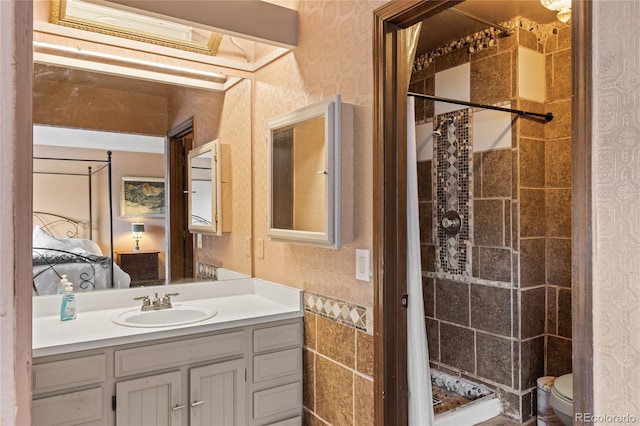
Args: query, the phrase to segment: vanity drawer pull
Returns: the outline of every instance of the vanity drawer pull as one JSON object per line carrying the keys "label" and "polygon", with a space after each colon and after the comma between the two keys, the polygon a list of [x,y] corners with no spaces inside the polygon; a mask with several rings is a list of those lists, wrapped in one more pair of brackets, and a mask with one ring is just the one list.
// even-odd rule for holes
{"label": "vanity drawer pull", "polygon": [[185,405],[177,405],[170,410],[175,411],[177,411],[182,409],[185,408]]}
{"label": "vanity drawer pull", "polygon": [[201,401],[196,401],[192,403],[191,402],[191,407],[195,407],[203,404],[204,402],[204,400],[199,400]]}

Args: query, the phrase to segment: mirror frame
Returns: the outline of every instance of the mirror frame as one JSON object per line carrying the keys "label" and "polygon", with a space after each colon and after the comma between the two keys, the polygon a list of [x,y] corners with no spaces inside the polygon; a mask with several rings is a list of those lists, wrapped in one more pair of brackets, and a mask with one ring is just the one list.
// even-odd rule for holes
{"label": "mirror frame", "polygon": [[[338,249],[341,243],[341,151],[342,141],[341,130],[342,124],[341,120],[342,112],[341,95],[336,96],[282,115],[274,117],[268,120],[269,135],[268,140],[269,159],[268,163],[269,183],[268,227],[267,234],[272,240]],[[275,191],[273,175],[274,165],[273,150],[275,130],[290,126],[320,116],[325,116],[325,175],[327,180],[325,187],[325,232],[317,232],[275,228],[273,224],[273,195]]]}
{"label": "mirror frame", "polygon": [[[219,182],[220,182],[220,162],[216,160],[219,153],[219,144],[218,140],[214,140],[193,149],[189,151],[187,164],[188,172],[188,214],[189,222],[188,229],[193,233],[201,233],[217,235],[222,235],[221,226],[216,218],[220,212],[221,194]],[[211,189],[212,219],[210,225],[197,225],[192,223],[192,207],[194,191],[192,185],[192,159],[207,152],[211,152]]]}

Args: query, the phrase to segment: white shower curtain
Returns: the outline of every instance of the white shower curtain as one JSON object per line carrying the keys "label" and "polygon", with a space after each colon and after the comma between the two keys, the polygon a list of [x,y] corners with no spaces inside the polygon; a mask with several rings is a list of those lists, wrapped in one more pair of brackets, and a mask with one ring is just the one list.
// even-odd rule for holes
{"label": "white shower curtain", "polygon": [[430,426],[435,425],[435,421],[432,400],[432,393],[423,301],[418,201],[418,187],[414,97],[408,97],[407,106],[407,285],[408,301],[407,336],[409,407],[409,426]]}

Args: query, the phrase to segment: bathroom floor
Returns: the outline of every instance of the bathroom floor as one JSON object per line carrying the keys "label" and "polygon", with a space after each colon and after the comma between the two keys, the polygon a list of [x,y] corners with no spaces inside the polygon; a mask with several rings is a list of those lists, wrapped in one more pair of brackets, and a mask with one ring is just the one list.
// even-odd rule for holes
{"label": "bathroom floor", "polygon": [[433,398],[442,402],[434,406],[434,414],[437,415],[455,408],[465,404],[471,402],[471,400],[453,392],[451,392],[440,387],[432,384],[432,390]]}
{"label": "bathroom floor", "polygon": [[519,423],[518,421],[511,419],[505,416],[498,416],[484,422],[479,423],[475,426],[534,426],[536,423],[536,417],[531,418],[527,422],[523,423]]}

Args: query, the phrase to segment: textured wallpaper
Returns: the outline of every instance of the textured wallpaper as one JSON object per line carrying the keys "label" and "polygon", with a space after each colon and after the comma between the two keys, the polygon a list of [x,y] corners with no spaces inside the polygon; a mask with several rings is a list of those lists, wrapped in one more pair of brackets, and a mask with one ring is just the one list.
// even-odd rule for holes
{"label": "textured wallpaper", "polygon": [[[254,81],[253,178],[253,222],[254,238],[264,239],[264,258],[259,258],[254,250],[254,276],[297,287],[326,296],[339,298],[369,307],[373,305],[373,284],[355,280],[355,248],[372,249],[373,243],[373,134],[373,79],[372,34],[373,10],[386,1],[305,1],[293,6],[299,10],[299,47],[273,63],[256,72]],[[267,196],[267,119],[336,95],[341,93],[343,102],[354,105],[354,133],[353,156],[343,159],[343,169],[353,170],[353,198],[342,202],[353,204],[353,241],[344,242],[340,251],[270,241],[266,235],[268,201]]]}
{"label": "textured wallpaper", "polygon": [[594,75],[593,166],[595,238],[594,290],[595,400],[596,415],[619,415],[630,414],[640,418],[640,138],[640,1],[596,1],[594,5],[594,46],[593,67]]}
{"label": "textured wallpaper", "polygon": [[251,276],[250,240],[251,236],[251,161],[247,160],[251,158],[251,81],[245,79],[230,89],[225,94],[221,115],[219,132],[217,137],[221,143],[230,145],[232,209],[232,231],[221,236],[206,236],[203,241],[203,249],[198,260],[218,265]]}

